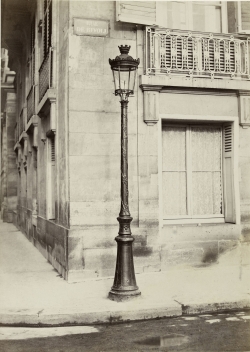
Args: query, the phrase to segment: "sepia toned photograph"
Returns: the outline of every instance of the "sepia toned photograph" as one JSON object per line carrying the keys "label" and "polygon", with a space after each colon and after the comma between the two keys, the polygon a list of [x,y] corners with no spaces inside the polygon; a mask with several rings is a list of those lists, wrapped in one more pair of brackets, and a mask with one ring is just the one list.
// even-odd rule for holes
{"label": "sepia toned photograph", "polygon": [[250,1],[149,0],[145,1],[47,0],[1,0],[1,113],[0,136],[0,352],[146,352],[151,351],[182,352],[250,352]]}

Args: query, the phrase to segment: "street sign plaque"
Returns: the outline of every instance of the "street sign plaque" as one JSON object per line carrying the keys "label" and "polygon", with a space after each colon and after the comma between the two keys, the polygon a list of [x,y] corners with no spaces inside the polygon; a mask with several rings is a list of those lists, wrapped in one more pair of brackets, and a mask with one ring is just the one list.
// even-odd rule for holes
{"label": "street sign plaque", "polygon": [[74,18],[74,34],[78,35],[87,36],[99,36],[103,37],[108,35],[109,31],[109,21],[102,20],[88,19],[78,18]]}

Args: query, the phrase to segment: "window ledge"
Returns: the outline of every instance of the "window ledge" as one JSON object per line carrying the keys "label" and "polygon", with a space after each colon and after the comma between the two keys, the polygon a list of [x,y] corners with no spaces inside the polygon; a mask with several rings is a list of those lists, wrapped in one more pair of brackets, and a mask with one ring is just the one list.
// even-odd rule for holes
{"label": "window ledge", "polygon": [[56,102],[56,90],[53,88],[49,89],[48,89],[42,99],[38,105],[38,113],[37,111],[38,116],[42,118],[47,116],[49,112],[51,104]]}
{"label": "window ledge", "polygon": [[37,115],[33,115],[30,119],[27,124],[26,132],[29,133],[29,131],[33,129],[34,127],[38,125],[38,117]]}
{"label": "window ledge", "polygon": [[229,226],[235,226],[238,224],[232,223],[227,223],[223,222],[219,223],[210,223],[204,222],[206,223],[181,223],[183,224],[177,223],[165,223],[163,224],[163,228],[174,227],[182,228],[185,227],[212,227]]}

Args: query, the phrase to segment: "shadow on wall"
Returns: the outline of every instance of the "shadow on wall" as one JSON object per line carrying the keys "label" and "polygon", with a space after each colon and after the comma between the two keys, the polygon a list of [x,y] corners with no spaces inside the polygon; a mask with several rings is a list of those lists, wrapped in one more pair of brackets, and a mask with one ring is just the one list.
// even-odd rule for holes
{"label": "shadow on wall", "polygon": [[218,248],[209,248],[204,254],[201,262],[202,262],[201,266],[206,266],[214,264],[218,264],[218,263],[227,265],[240,264],[241,250],[240,242],[238,241],[222,241],[221,243],[219,242]]}
{"label": "shadow on wall", "polygon": [[216,250],[208,250],[208,251],[204,253],[204,255],[202,259],[202,263],[207,265],[215,263],[219,262],[218,261],[218,250],[214,251]]}

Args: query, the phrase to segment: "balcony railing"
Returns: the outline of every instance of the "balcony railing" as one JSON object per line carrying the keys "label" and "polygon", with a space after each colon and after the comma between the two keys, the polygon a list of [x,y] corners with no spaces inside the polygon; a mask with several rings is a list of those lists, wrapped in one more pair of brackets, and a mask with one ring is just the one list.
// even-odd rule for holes
{"label": "balcony railing", "polygon": [[49,48],[49,50],[46,56],[43,61],[41,66],[39,70],[39,103],[43,97],[48,89],[52,87],[52,60],[53,62],[52,48]]}
{"label": "balcony railing", "polygon": [[246,80],[250,79],[249,54],[250,56],[250,37],[244,36],[234,36],[226,34],[215,34],[180,31],[150,27],[146,28],[146,44],[147,48],[146,57],[146,74],[153,74],[185,75],[192,76],[218,78],[242,79]]}
{"label": "balcony railing", "polygon": [[30,90],[27,97],[27,120],[28,122],[35,113],[35,86],[33,85]]}

